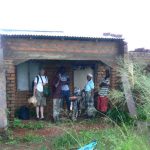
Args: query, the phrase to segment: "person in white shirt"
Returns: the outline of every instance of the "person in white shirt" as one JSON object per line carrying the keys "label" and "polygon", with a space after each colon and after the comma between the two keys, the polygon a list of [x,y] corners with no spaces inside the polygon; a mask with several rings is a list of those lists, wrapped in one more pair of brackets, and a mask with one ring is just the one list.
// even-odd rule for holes
{"label": "person in white shirt", "polygon": [[37,99],[36,110],[36,114],[37,120],[42,119],[43,121],[44,117],[44,106],[46,106],[46,97],[44,97],[43,92],[43,86],[46,84],[48,84],[48,79],[46,75],[45,77],[45,70],[43,69],[41,69],[39,75],[35,77],[34,82],[34,89],[33,94],[36,98]]}

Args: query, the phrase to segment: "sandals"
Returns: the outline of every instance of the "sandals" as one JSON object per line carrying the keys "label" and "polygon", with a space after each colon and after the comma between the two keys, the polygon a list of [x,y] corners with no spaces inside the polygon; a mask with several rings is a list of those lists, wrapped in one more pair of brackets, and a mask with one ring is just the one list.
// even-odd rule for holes
{"label": "sandals", "polygon": [[40,118],[36,117],[37,122],[38,121],[41,120],[45,120],[45,118]]}
{"label": "sandals", "polygon": [[45,120],[45,118],[40,118],[40,120]]}

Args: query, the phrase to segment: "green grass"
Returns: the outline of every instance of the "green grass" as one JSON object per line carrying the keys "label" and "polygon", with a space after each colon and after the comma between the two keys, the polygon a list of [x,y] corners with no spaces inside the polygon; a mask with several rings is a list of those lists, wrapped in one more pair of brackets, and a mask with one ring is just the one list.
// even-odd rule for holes
{"label": "green grass", "polygon": [[28,135],[27,133],[24,137],[20,138],[21,143],[22,142],[29,143],[41,143],[46,140],[44,136],[34,135],[30,133]]}
{"label": "green grass", "polygon": [[[22,143],[41,143],[45,141],[46,139],[46,137],[32,134],[33,133],[27,133],[27,134],[21,137],[14,137],[14,136],[10,134],[9,137],[9,138],[5,143],[6,144],[10,145],[14,145]],[[4,144],[4,142],[1,141],[0,143],[3,143]]]}
{"label": "green grass", "polygon": [[19,119],[15,118],[12,124],[14,128],[22,128],[31,129],[35,130],[45,128],[46,126],[45,122],[41,121],[36,122],[30,121],[27,123],[23,123],[23,121]]}
{"label": "green grass", "polygon": [[54,138],[52,142],[53,148],[53,149],[60,150],[67,150],[80,147],[91,142],[91,141],[95,140],[97,141],[97,145],[96,149],[99,150],[135,150],[133,149],[140,150],[147,150],[149,149],[149,145],[148,141],[147,136],[146,134],[139,135],[136,131],[129,129],[121,129],[122,132],[120,132],[120,129],[116,128],[110,128],[112,129],[98,130],[94,130],[86,131],[88,130],[81,131],[77,133],[75,132],[65,133],[64,135]]}
{"label": "green grass", "polygon": [[50,127],[50,124],[46,124],[45,122],[41,121],[36,122],[30,121],[28,123],[24,123],[22,120],[15,118],[13,122],[12,123],[12,128],[9,128],[8,131],[8,140],[4,141],[0,138],[0,143],[5,144],[11,145],[9,144],[15,145],[21,143],[40,143],[44,141],[45,139],[45,137],[43,136],[36,135],[29,132],[28,131],[28,130],[27,131],[26,135],[25,135],[21,137],[15,137],[13,133],[13,129],[19,128],[23,129],[23,128],[27,129],[32,130],[36,130],[45,128],[46,127]]}
{"label": "green grass", "polygon": [[[69,122],[70,124],[66,123],[66,122],[56,126],[51,124],[50,124],[49,128],[54,127],[54,126],[63,130],[64,134],[58,136],[53,138],[35,135],[36,130],[35,132],[34,130],[34,134],[30,132],[27,132],[27,134],[21,137],[14,137],[12,133],[14,132],[11,130],[9,130],[9,139],[6,144],[19,145],[23,144],[27,146],[31,145],[32,144],[36,144],[41,147],[38,147],[38,150],[47,150],[51,148],[55,150],[65,150],[76,149],[89,143],[94,140],[98,141],[97,142],[97,146],[96,149],[99,150],[135,150],[133,149],[140,150],[149,150],[149,138],[147,133],[141,131],[135,130],[137,129],[133,126],[129,125],[128,126],[123,123],[119,127],[116,123],[114,127],[113,125],[109,123],[109,128],[101,129],[96,128],[94,129],[82,129],[81,131],[79,127],[78,133],[74,128],[74,126],[78,126],[82,125],[82,126],[86,125],[90,126],[94,124],[95,125],[103,125],[108,123],[104,121],[110,118],[96,118],[92,120],[87,120],[79,121],[74,124],[74,123]],[[16,127],[17,129],[18,124],[18,122]]]}
{"label": "green grass", "polygon": [[41,147],[36,150],[49,150],[49,148],[47,146],[43,145]]}

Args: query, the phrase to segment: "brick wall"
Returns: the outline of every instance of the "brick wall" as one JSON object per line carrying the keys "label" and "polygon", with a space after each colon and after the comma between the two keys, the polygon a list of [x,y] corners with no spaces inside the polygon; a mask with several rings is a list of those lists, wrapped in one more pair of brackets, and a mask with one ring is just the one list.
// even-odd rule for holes
{"label": "brick wall", "polygon": [[96,78],[95,83],[96,89],[99,89],[99,84],[102,78],[102,75],[105,74],[105,70],[108,69],[110,69],[110,77],[111,75],[110,80],[110,87],[112,88],[116,88],[118,85],[118,81],[119,83],[120,77],[118,75],[116,68],[117,67],[111,68],[109,66],[100,64],[97,66]]}
{"label": "brick wall", "polygon": [[123,47],[120,46],[123,41],[116,40],[108,40],[96,41],[65,40],[44,39],[16,38],[11,38],[11,37],[5,39],[5,57],[9,59],[12,59],[17,62],[17,61],[21,60],[40,59],[49,59],[55,60],[53,59],[60,60],[100,60],[107,64],[112,65],[115,61],[117,56],[122,55],[123,51]]}
{"label": "brick wall", "polygon": [[111,69],[111,88],[114,89],[118,87],[120,83],[121,79],[121,78],[118,73],[117,70],[117,68],[115,67]]}
{"label": "brick wall", "polygon": [[28,105],[27,99],[33,94],[29,91],[16,91],[16,95],[15,108],[17,108],[24,105]]}
{"label": "brick wall", "polygon": [[15,67],[12,61],[7,61],[6,64],[6,94],[7,100],[8,114],[10,118],[13,118],[14,117],[14,113],[16,100],[16,72]]}
{"label": "brick wall", "polygon": [[144,62],[150,64],[150,52],[149,51],[147,52],[148,51],[142,52],[140,52],[132,51],[128,53],[130,59],[134,61],[139,61]]}
{"label": "brick wall", "polygon": [[67,40],[57,40],[39,39],[24,39],[14,38],[10,38],[5,41],[5,45],[6,49],[18,51],[34,51],[38,52],[41,51],[56,52],[75,53],[82,54],[80,53],[93,54],[100,54],[98,53],[105,54],[119,54],[117,42],[115,41],[98,41],[100,42],[93,41]]}

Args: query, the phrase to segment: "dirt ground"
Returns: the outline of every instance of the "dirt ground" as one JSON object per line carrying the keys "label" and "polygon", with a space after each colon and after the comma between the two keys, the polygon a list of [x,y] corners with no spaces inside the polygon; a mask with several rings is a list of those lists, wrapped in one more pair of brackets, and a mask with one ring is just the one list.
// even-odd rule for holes
{"label": "dirt ground", "polygon": [[[42,143],[28,143],[10,144],[1,144],[0,150],[52,150],[51,142],[50,142],[53,137],[59,136],[66,132],[67,131],[72,129],[77,132],[83,130],[98,129],[102,129],[107,128],[110,126],[105,123],[101,123],[103,122],[100,120],[92,121],[94,122],[87,120],[88,121],[84,120],[84,122],[82,119],[77,122],[73,123],[61,123],[56,125],[56,124],[45,121],[45,124],[49,124],[50,125],[45,128],[34,130],[23,128],[18,128],[12,129],[12,133],[14,137],[22,137],[29,133],[30,133],[33,135],[44,136],[46,140],[41,144]],[[33,124],[34,123],[37,121],[33,120]],[[28,123],[28,121],[24,122],[27,123]],[[43,146],[45,147],[42,147]]]}

